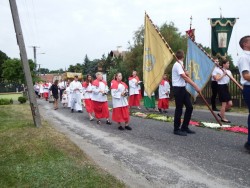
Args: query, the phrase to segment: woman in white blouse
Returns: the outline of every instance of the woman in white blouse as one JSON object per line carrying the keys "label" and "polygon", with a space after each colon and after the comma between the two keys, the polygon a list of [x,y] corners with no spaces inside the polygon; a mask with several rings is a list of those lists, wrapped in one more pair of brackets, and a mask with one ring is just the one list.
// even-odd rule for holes
{"label": "woman in white blouse", "polygon": [[[229,61],[225,59],[223,59],[221,63],[222,67],[222,69],[218,68],[214,71],[212,75],[214,79],[218,82],[218,87],[219,101],[222,103],[220,113],[216,114],[221,118],[221,122],[230,123],[231,123],[225,116],[225,111],[230,108],[233,104],[231,98],[231,94],[230,96],[229,89],[228,85],[230,81],[230,80],[229,76],[233,76],[230,70],[228,70],[229,68]],[[226,75],[230,75],[228,76]]]}

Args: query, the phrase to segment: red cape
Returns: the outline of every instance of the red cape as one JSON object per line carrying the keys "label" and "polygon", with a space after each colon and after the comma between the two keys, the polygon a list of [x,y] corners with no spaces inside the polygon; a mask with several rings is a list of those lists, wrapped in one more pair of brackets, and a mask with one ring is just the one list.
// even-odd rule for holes
{"label": "red cape", "polygon": [[[86,81],[82,83],[82,87],[87,88],[88,87],[89,83],[87,83]],[[91,82],[90,83],[91,83]]]}
{"label": "red cape", "polygon": [[170,81],[166,80],[163,79],[160,84],[160,85],[164,85],[165,81],[169,82]]}
{"label": "red cape", "polygon": [[127,84],[123,82],[119,82],[115,80],[114,80],[112,84],[111,89],[118,89],[118,85],[121,84],[127,89],[128,89],[128,88]]}
{"label": "red cape", "polygon": [[99,83],[102,82],[106,85],[108,84],[106,82],[102,80],[100,81],[96,79],[96,81],[95,79],[92,83],[93,86],[95,86],[99,87]]}
{"label": "red cape", "polygon": [[140,80],[138,76],[132,77],[134,76],[130,76],[129,79],[130,80],[132,80],[134,77],[137,81],[138,83]]}

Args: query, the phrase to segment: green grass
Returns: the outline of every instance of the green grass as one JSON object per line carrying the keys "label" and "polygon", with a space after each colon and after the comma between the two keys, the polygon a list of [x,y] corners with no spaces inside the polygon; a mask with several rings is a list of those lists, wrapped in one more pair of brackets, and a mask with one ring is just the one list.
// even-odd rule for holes
{"label": "green grass", "polygon": [[0,100],[2,98],[9,99],[13,99],[13,101],[18,101],[18,97],[22,96],[22,93],[8,93],[4,94],[6,93],[1,93],[0,96]]}
{"label": "green grass", "polygon": [[105,188],[114,187],[125,187],[125,185],[106,172],[95,166],[81,150],[67,139],[64,135],[56,131],[44,121],[42,128],[35,128],[32,119],[28,104],[23,105],[7,105],[0,109],[0,170],[0,183],[1,187],[89,187],[101,187]]}

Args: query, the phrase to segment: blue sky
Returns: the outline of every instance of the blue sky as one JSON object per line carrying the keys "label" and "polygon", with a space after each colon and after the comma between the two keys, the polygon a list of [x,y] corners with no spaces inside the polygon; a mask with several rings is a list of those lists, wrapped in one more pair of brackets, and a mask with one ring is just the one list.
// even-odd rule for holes
{"label": "blue sky", "polygon": [[[220,6],[224,17],[239,17],[234,28],[228,51],[232,55],[235,62],[237,61],[237,53],[241,53],[238,42],[241,37],[246,35],[250,35],[250,13],[249,9],[250,5],[250,1],[217,0],[204,1],[188,0],[190,1],[178,0],[129,0],[125,1],[119,0],[38,0],[17,0],[18,7],[23,31],[28,57],[33,59],[33,52],[31,46],[35,45],[40,47],[37,51],[37,63],[41,64],[41,68],[57,69],[61,68],[65,69],[71,64],[82,63],[86,53],[91,60],[101,58],[102,54],[106,54],[111,50],[115,50],[118,46],[122,46],[122,50],[127,50],[128,46],[128,41],[133,42],[133,37],[134,33],[140,26],[144,24],[144,14],[146,10],[155,25],[161,25],[166,22],[174,22],[176,26],[183,35],[189,27],[191,14],[193,18],[192,26],[196,29],[196,41],[210,47],[211,30],[208,18],[220,17]],[[4,52],[12,58],[19,57],[18,47],[16,43],[15,33],[8,0],[1,0],[0,3],[0,50]]]}

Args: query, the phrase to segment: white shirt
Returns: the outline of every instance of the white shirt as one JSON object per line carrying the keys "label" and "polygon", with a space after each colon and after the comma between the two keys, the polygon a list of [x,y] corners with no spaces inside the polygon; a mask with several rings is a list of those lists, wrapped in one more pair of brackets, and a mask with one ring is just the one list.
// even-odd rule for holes
{"label": "white shirt", "polygon": [[139,84],[137,85],[136,86],[137,80],[138,79],[132,78],[134,79],[129,80],[129,95],[132,95],[139,94],[140,86]]}
{"label": "white shirt", "polygon": [[79,94],[82,92],[82,85],[79,81],[75,81],[75,80],[71,82],[69,88],[70,88],[70,92],[72,93]]}
{"label": "white shirt", "polygon": [[[160,84],[159,87],[158,91],[159,95],[159,99],[168,98],[169,98],[170,90],[170,85],[168,81],[164,81],[164,85]],[[165,93],[169,92],[168,93],[168,94]]]}
{"label": "white shirt", "polygon": [[118,87],[117,89],[111,89],[112,100],[113,108],[123,107],[128,106],[127,96],[121,96],[121,95],[124,91],[128,92],[124,85],[120,83],[119,82]]}
{"label": "white shirt", "polygon": [[92,91],[92,86],[90,82],[89,85],[85,88],[84,86],[83,89],[84,99],[91,99],[92,97],[92,92],[88,92],[91,91]]}
{"label": "white shirt", "polygon": [[41,93],[45,92],[42,90],[44,89],[43,84],[39,84],[40,92]]}
{"label": "white shirt", "polygon": [[67,85],[65,81],[63,81],[58,84],[59,89],[66,89]]}
{"label": "white shirt", "polygon": [[39,92],[39,88],[40,89],[38,84],[35,84],[34,86],[34,90],[38,92]]}
{"label": "white shirt", "polygon": [[212,72],[211,81],[216,81],[213,77],[214,72],[216,72],[218,68],[219,70],[220,68],[216,66],[213,70]]}
{"label": "white shirt", "polygon": [[47,83],[43,85],[43,91],[44,93],[48,93],[49,91],[49,87],[50,89],[49,83]]}
{"label": "white shirt", "polygon": [[250,85],[250,81],[245,80],[243,77],[242,72],[245,71],[249,71],[250,73],[250,51],[245,51],[244,49],[243,54],[239,59],[238,62],[238,66],[241,77],[240,81],[242,85]]}
{"label": "white shirt", "polygon": [[175,63],[172,69],[172,85],[175,86],[180,87],[184,87],[186,86],[186,82],[185,81],[181,76],[181,74],[185,74],[185,73],[182,66],[183,64],[184,63],[180,61],[180,63],[178,62]]}
{"label": "white shirt", "polygon": [[92,84],[92,100],[95,101],[102,102],[106,102],[107,100],[107,95],[103,95],[100,91],[101,90],[107,93],[109,91],[108,86],[104,84],[104,83],[100,81],[99,84],[98,88],[97,86],[93,86]]}
{"label": "white shirt", "polygon": [[67,88],[66,86],[66,91],[67,95],[70,95],[70,90],[69,85]]}
{"label": "white shirt", "polygon": [[[230,78],[226,75],[224,76],[219,80],[217,82],[219,85],[228,84],[230,80]],[[217,68],[219,69],[215,69],[217,70],[213,72],[212,76],[215,76],[219,74],[221,77],[224,73],[221,69]],[[232,76],[232,74],[230,70],[226,70],[224,69],[228,75]]]}

